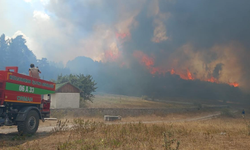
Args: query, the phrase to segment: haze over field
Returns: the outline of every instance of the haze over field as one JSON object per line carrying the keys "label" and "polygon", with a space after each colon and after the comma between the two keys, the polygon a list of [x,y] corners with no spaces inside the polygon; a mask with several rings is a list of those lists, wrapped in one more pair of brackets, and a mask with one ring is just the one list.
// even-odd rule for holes
{"label": "haze over field", "polygon": [[[166,96],[173,97],[179,96],[186,97],[212,99],[229,99],[233,100],[246,99],[246,95],[241,92],[249,93],[250,85],[250,71],[249,66],[250,46],[249,42],[250,36],[249,0],[236,1],[232,0],[219,0],[215,1],[205,0],[135,0],[76,0],[72,1],[62,0],[4,0],[0,2],[1,22],[0,33],[6,34],[6,39],[20,35],[26,39],[28,48],[33,52],[38,59],[45,58],[54,62],[62,62],[67,69],[56,70],[56,74],[78,73],[91,74],[98,84],[98,91],[118,94],[135,95],[149,95],[155,97],[162,97]],[[41,69],[46,70],[46,66]]]}

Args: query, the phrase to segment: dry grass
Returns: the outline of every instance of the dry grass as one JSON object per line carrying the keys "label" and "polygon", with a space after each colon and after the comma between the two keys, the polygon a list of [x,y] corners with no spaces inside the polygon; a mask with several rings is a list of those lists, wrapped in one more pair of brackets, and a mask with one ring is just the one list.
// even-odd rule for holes
{"label": "dry grass", "polygon": [[[174,121],[183,119],[200,117],[212,114],[215,114],[219,112],[220,111],[205,111],[207,110],[200,111],[196,110],[198,111],[186,112],[185,114],[181,113],[171,113],[163,115],[162,114],[158,115],[155,114],[151,115],[147,115],[135,117],[126,117],[122,118],[120,122],[126,122],[151,121]],[[102,117],[89,117],[83,116],[85,117],[78,117],[78,118],[86,120],[91,120],[97,122],[104,122],[104,118]],[[56,120],[54,121],[48,121],[48,120],[44,122],[40,122],[39,126],[41,127],[48,126],[55,126],[57,122]],[[71,122],[73,121],[75,117],[72,117],[72,115],[66,115],[66,116],[59,119],[63,121],[68,120]]]}
{"label": "dry grass", "polygon": [[165,124],[161,123],[155,124],[145,124],[141,123],[131,124],[120,124],[106,125],[102,122],[90,121],[85,121],[82,119],[75,119],[73,122],[73,128],[69,131],[61,131],[48,134],[39,134],[32,137],[28,137],[22,138],[14,136],[5,137],[0,140],[0,147],[4,149],[58,149],[62,150],[75,149],[141,149],[168,149],[167,143],[171,143],[171,140],[176,141],[170,146],[175,149],[179,140],[180,144],[179,149],[182,150],[204,150],[209,149],[220,150],[224,149],[226,150],[233,149],[248,150],[250,146],[249,139],[250,141],[249,129],[246,123],[249,118],[245,121],[237,115],[235,118],[219,117],[219,118],[202,121],[188,122]]}
{"label": "dry grass", "polygon": [[136,97],[117,95],[113,95],[106,94],[102,95],[95,95],[95,98],[93,99],[93,103],[89,102],[86,102],[84,105],[89,108],[178,108],[189,107],[186,105],[178,104],[174,104],[168,103],[145,100],[140,97]]}
{"label": "dry grass", "polygon": [[[180,143],[179,148],[181,150],[201,150],[212,149],[216,150],[227,149],[225,150],[232,149],[248,150],[250,146],[249,139],[250,141],[250,118],[243,120],[239,115],[235,115],[234,118],[229,118],[231,114],[224,110],[224,117],[202,121],[167,123],[160,123],[148,124],[138,123],[116,124],[108,125],[103,123],[103,117],[90,118],[92,117],[87,117],[75,119],[69,114],[61,120],[60,125],[55,121],[45,121],[45,123],[40,122],[40,127],[52,126],[56,126],[54,132],[48,133],[38,133],[31,137],[22,137],[17,135],[17,133],[4,134],[0,134],[0,149],[13,150],[21,149],[25,150],[50,149],[64,150],[73,149],[122,149],[126,150],[137,149],[149,150],[154,149],[176,149],[178,141]],[[175,108],[192,107],[192,105],[171,104],[162,102],[148,101],[138,97],[132,97],[109,95],[96,95],[93,103],[87,103],[88,108]],[[190,118],[200,117],[205,115],[214,114],[215,112],[207,112],[203,110],[203,111],[170,114],[164,115],[157,115],[134,117],[130,117],[122,118],[121,122],[156,121],[173,121]],[[70,130],[66,130],[63,126],[66,119],[71,123],[67,123],[75,126]],[[3,127],[6,128],[17,128],[15,127]]]}

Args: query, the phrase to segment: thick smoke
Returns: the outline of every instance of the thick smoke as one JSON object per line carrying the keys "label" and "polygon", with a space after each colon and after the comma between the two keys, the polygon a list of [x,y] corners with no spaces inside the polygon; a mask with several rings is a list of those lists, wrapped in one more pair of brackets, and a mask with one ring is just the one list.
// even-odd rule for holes
{"label": "thick smoke", "polygon": [[[231,0],[226,1],[222,0],[213,1],[209,0],[193,0],[189,1],[183,0],[128,0],[124,1],[120,0],[86,0],[64,1],[51,0],[47,7],[51,14],[55,16],[57,20],[55,24],[59,30],[70,29],[67,33],[70,40],[66,43],[71,52],[66,53],[67,57],[73,58],[77,56],[84,56],[89,57],[98,62],[92,63],[84,60],[87,58],[79,57],[66,65],[75,73],[91,73],[98,81],[99,88],[121,91],[128,93],[151,93],[158,92],[166,95],[175,96],[181,93],[185,95],[191,94],[211,96],[212,95],[217,98],[223,97],[220,92],[225,94],[229,91],[237,90],[232,85],[237,86],[244,90],[250,89],[250,70],[248,66],[250,53],[249,48],[250,33],[249,0],[243,0],[239,1]],[[179,91],[175,95],[173,91]]]}
{"label": "thick smoke", "polygon": [[213,77],[217,79],[218,79],[220,75],[220,71],[222,71],[222,67],[223,65],[224,64],[220,63],[216,65],[213,71]]}

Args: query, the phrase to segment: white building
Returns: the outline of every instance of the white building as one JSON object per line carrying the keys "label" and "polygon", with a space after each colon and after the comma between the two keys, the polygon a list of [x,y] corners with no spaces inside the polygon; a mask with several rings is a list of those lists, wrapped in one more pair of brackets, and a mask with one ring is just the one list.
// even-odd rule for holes
{"label": "white building", "polygon": [[80,102],[80,90],[76,87],[70,83],[68,82],[60,84],[56,84],[56,87],[55,94],[51,94],[51,108],[79,108]]}

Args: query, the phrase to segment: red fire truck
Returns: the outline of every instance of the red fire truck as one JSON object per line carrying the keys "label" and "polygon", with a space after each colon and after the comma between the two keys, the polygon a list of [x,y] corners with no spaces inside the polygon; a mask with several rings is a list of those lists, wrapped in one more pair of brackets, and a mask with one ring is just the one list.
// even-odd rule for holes
{"label": "red fire truck", "polygon": [[6,125],[7,126],[17,125],[17,127],[19,134],[33,134],[37,131],[39,124],[39,120],[44,121],[44,118],[50,118],[50,94],[55,93],[55,83],[47,81],[40,79],[33,78],[29,76],[18,73],[18,67],[6,67],[6,70],[0,71],[0,126]]}

